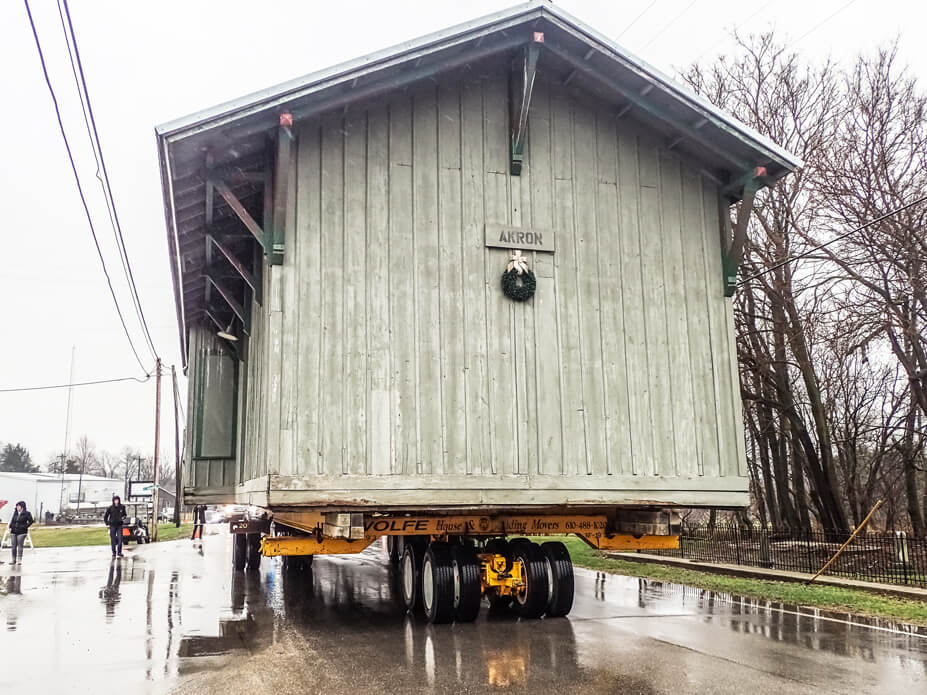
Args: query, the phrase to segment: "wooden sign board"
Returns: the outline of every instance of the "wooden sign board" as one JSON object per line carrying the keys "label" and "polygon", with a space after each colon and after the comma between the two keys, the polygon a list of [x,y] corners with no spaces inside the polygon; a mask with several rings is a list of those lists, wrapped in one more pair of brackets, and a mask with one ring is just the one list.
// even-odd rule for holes
{"label": "wooden sign board", "polygon": [[555,249],[554,240],[554,232],[550,230],[533,229],[493,224],[485,224],[485,245],[489,247],[516,249],[527,251],[539,251],[553,253]]}

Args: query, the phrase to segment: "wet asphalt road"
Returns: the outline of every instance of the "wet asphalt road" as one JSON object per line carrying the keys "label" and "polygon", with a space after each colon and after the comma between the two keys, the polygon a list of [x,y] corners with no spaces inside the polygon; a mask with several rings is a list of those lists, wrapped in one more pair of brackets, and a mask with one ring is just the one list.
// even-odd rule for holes
{"label": "wet asphalt road", "polygon": [[759,605],[755,602],[674,585],[614,576],[598,582],[594,571],[577,570],[577,599],[570,618],[521,622],[509,616],[479,618],[475,624],[432,627],[405,617],[378,545],[359,556],[317,559],[311,573],[284,572],[279,561],[264,559],[261,573],[231,573],[229,536],[215,529],[198,549],[188,541],[128,548],[126,559],[111,564],[108,548],[70,548],[27,551],[22,570],[10,567],[5,549],[0,567],[0,692],[81,693],[329,693],[451,692],[632,693],[917,693],[927,692],[927,634],[886,625],[852,625],[839,617]]}

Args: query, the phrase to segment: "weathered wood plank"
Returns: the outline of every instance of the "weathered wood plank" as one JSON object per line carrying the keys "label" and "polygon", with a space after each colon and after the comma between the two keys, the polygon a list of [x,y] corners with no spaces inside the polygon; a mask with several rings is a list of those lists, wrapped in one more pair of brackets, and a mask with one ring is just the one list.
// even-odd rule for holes
{"label": "weathered wood plank", "polygon": [[270,279],[270,291],[268,296],[269,316],[267,327],[267,346],[266,381],[267,387],[266,426],[267,430],[266,453],[263,459],[265,465],[260,470],[262,474],[280,471],[279,462],[281,435],[282,346],[283,316],[283,266],[268,266],[266,272]]}
{"label": "weathered wood plank", "polygon": [[[490,387],[489,392],[489,412],[492,424],[491,435],[491,469],[494,474],[514,473],[517,465],[517,420],[513,323],[514,308],[511,301],[501,292],[500,277],[508,259],[509,253],[500,249],[486,249],[486,291],[487,319],[486,326],[489,362]],[[484,193],[486,218],[488,222],[508,223],[507,174],[487,172]]]}
{"label": "weathered wood plank", "polygon": [[[510,254],[505,249],[487,248],[485,253],[485,268],[487,319],[486,327],[490,377],[489,410],[492,425],[491,434],[491,464],[493,474],[511,474],[516,470],[518,456],[514,340],[513,332],[514,308],[511,301],[501,293],[500,278]],[[506,81],[498,76],[483,82],[483,146],[486,171],[484,195],[486,223],[509,224],[508,175],[509,160],[508,147],[509,123],[507,105]]]}
{"label": "weathered wood plank", "polygon": [[390,303],[387,289],[391,287],[390,276],[390,257],[392,252],[389,235],[389,118],[386,106],[376,106],[368,114],[367,169],[367,240],[370,250],[366,257],[369,279],[367,286],[368,314],[367,318],[369,390],[367,407],[368,471],[373,474],[390,474],[392,459],[390,345]]}
{"label": "weathered wood plank", "polygon": [[713,402],[716,414],[719,458],[719,468],[716,474],[723,477],[737,475],[737,445],[735,441],[734,420],[731,404],[731,373],[727,363],[730,354],[726,351],[727,341],[727,324],[721,277],[717,270],[720,254],[718,200],[716,186],[702,177],[703,212],[705,217],[704,231],[703,262],[709,295],[709,322],[713,376]]}
{"label": "weathered wood plank", "polygon": [[444,452],[442,472],[449,474],[463,474],[467,472],[466,369],[464,327],[462,238],[461,220],[460,93],[458,84],[440,89],[438,100],[438,162],[439,253],[441,260],[438,268],[439,276],[441,371]]}
{"label": "weathered wood plank", "polygon": [[555,227],[562,242],[558,240],[558,249],[554,256],[556,269],[561,373],[561,410],[563,421],[563,451],[562,474],[573,475],[586,471],[587,450],[585,436],[582,366],[578,298],[578,274],[574,217],[572,143],[573,128],[571,101],[556,91],[551,98],[552,129],[554,150],[554,195]]}
{"label": "weathered wood plank", "polygon": [[353,114],[344,125],[344,263],[343,267],[344,287],[344,325],[343,424],[345,457],[344,472],[352,474],[368,473],[367,437],[361,435],[367,431],[367,295],[366,278],[368,277],[366,199],[367,168],[366,163],[367,139],[367,122],[366,113]]}
{"label": "weathered wood plank", "polygon": [[468,453],[468,473],[480,475],[490,471],[490,433],[487,350],[485,264],[483,196],[484,184],[483,147],[483,106],[482,83],[477,80],[463,84],[461,95],[461,158],[463,255],[462,262],[464,289],[463,300],[466,372],[467,376],[465,384],[467,411]]}
{"label": "weathered wood plank", "polygon": [[295,318],[299,325],[299,345],[295,369],[295,379],[298,384],[297,444],[299,459],[297,467],[306,472],[321,472],[320,404],[322,337],[321,310],[321,196],[321,132],[318,124],[312,124],[299,131],[298,146],[297,226],[295,245],[295,255],[299,270],[299,301]]}
{"label": "weathered wood plank", "polygon": [[603,475],[607,473],[606,428],[601,323],[599,238],[596,215],[597,174],[596,170],[597,154],[595,116],[586,106],[576,105],[574,109],[573,149],[574,153],[575,238],[577,269],[577,304],[579,311],[579,333],[583,390],[583,409],[586,446],[585,474]]}
{"label": "weathered wood plank", "polygon": [[685,277],[686,308],[688,319],[689,352],[691,360],[695,422],[694,472],[704,476],[718,470],[717,424],[713,404],[714,392],[712,376],[711,351],[707,281],[704,262],[705,218],[703,210],[699,173],[685,166],[682,173],[683,190],[683,250]]}
{"label": "weathered wood plank", "polygon": [[641,195],[640,221],[642,254],[641,261],[645,271],[644,296],[645,327],[647,339],[649,378],[651,389],[652,425],[654,432],[655,458],[651,472],[660,475],[673,475],[675,451],[673,436],[673,381],[670,369],[663,266],[664,262],[661,195],[658,152],[654,145],[641,141],[639,151]]}
{"label": "weathered wood plank", "polygon": [[[299,324],[287,318],[298,314],[298,280],[300,271],[295,254],[292,252],[283,256],[283,266],[273,266],[282,269],[282,297],[281,312],[282,336],[280,373],[281,377],[280,422],[281,431],[279,457],[279,469],[281,474],[297,471],[297,445],[298,381],[286,377],[287,373],[297,366],[299,346]],[[284,149],[286,162],[278,162],[277,166],[286,166],[290,172],[282,178],[286,183],[287,189],[282,205],[275,207],[274,215],[282,215],[282,219],[273,221],[280,240],[287,239],[287,244],[295,251],[296,196],[297,178],[297,142]]]}
{"label": "weathered wood plank", "polygon": [[[533,337],[536,345],[537,364],[535,369],[537,445],[537,466],[532,472],[548,475],[558,474],[562,471],[563,453],[561,424],[560,359],[557,300],[557,285],[553,255],[541,253],[535,256],[535,272],[539,286],[532,301],[535,330]],[[532,226],[543,229],[554,229],[553,174],[551,155],[552,147],[550,103],[550,91],[547,82],[539,79],[533,93],[525,166],[530,172]]]}
{"label": "weathered wood plank", "polygon": [[417,472],[419,459],[417,432],[418,410],[416,400],[417,382],[416,353],[416,319],[414,289],[414,264],[412,154],[412,105],[409,97],[402,97],[390,103],[389,180],[389,279],[391,340],[390,345],[392,383],[391,390],[391,405],[393,433],[393,459],[392,468],[394,473],[408,474]]}
{"label": "weathered wood plank", "polygon": [[629,416],[632,450],[626,470],[638,475],[651,475],[654,469],[654,424],[652,418],[650,373],[644,302],[644,273],[641,247],[647,240],[641,236],[640,219],[641,194],[638,145],[636,136],[620,130],[619,135],[619,223],[621,250],[621,273],[625,328],[624,339],[628,380]]}
{"label": "weathered wood plank", "polygon": [[598,178],[596,201],[600,280],[599,285],[602,321],[601,328],[603,364],[603,389],[605,404],[605,434],[607,474],[630,472],[631,448],[628,394],[628,382],[625,353],[624,299],[621,284],[622,247],[619,226],[619,203],[617,180],[617,137],[614,118],[608,111],[599,111],[596,115],[597,170]]}
{"label": "weathered wood plank", "polygon": [[[536,466],[538,441],[537,434],[536,355],[536,345],[534,319],[534,300],[518,304],[514,307],[514,339],[516,362],[516,392],[518,432],[518,455],[516,473],[529,475],[532,466]],[[530,168],[523,161],[520,176],[509,176],[510,194],[510,217],[512,225],[518,227],[531,227],[530,197],[531,193]],[[538,253],[528,253],[530,268],[536,273]]]}
{"label": "weathered wood plank", "polygon": [[322,159],[321,194],[322,226],[321,247],[322,281],[321,292],[322,314],[322,360],[320,380],[321,404],[320,414],[323,468],[327,474],[341,473],[344,469],[344,392],[343,388],[345,337],[344,286],[344,144],[342,119],[330,115],[322,123]]}
{"label": "weathered wood plank", "polygon": [[[680,489],[658,490],[643,488],[607,488],[576,490],[570,489],[532,490],[520,492],[510,488],[504,489],[428,488],[424,482],[413,488],[398,490],[381,490],[374,495],[366,491],[352,491],[339,487],[324,491],[312,506],[342,509],[370,506],[370,498],[376,496],[376,507],[397,509],[447,506],[463,508],[512,511],[513,507],[522,506],[532,507],[553,506],[560,508],[588,506],[601,509],[603,499],[616,506],[640,504],[642,498],[654,505],[669,507],[710,506],[725,507],[747,506],[751,501],[747,490],[731,491],[695,491],[687,489],[680,484]],[[290,506],[307,505],[305,491],[275,491],[268,496],[264,493],[236,494],[236,499],[245,504]],[[653,476],[644,480],[656,480]]]}
{"label": "weathered wood plank", "polygon": [[444,454],[441,361],[440,290],[444,259],[439,250],[438,209],[437,112],[436,91],[433,87],[415,93],[413,100],[413,188],[415,197],[413,207],[413,227],[415,267],[413,273],[415,310],[417,322],[417,344],[416,351],[418,367],[417,400],[420,462],[421,472],[430,474],[443,469]]}
{"label": "weathered wood plank", "polygon": [[[396,475],[374,476],[270,476],[270,489],[275,491],[298,490],[396,490],[421,488],[423,496],[440,489],[477,490],[610,490],[671,490],[678,489],[735,491],[743,489],[740,482],[733,478],[710,479],[699,476],[662,477],[625,475],[603,476],[576,475],[560,476],[529,476],[511,474],[491,477],[466,475]],[[513,504],[523,503],[513,498]]]}
{"label": "weathered wood plank", "polygon": [[665,292],[669,363],[672,374],[670,381],[672,385],[674,460],[675,467],[671,470],[672,474],[692,473],[696,470],[695,463],[697,459],[695,422],[694,418],[695,408],[692,385],[692,370],[689,352],[689,345],[685,274],[687,265],[684,261],[682,237],[684,233],[694,233],[688,224],[683,231],[682,183],[679,163],[674,157],[660,157],[660,164],[663,216],[663,275]]}

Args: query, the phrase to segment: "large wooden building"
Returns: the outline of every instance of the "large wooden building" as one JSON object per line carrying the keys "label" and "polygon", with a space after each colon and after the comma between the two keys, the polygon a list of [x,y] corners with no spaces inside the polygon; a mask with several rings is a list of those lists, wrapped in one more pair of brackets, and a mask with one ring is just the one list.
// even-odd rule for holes
{"label": "large wooden building", "polygon": [[[752,196],[800,164],[795,158],[551,4],[529,3],[165,124],[157,132],[180,336],[190,387],[185,486],[188,502],[247,502],[270,508],[385,509],[610,506],[739,506],[749,501],[730,298]],[[533,298],[515,302],[503,293],[501,279],[517,248],[537,281]]]}

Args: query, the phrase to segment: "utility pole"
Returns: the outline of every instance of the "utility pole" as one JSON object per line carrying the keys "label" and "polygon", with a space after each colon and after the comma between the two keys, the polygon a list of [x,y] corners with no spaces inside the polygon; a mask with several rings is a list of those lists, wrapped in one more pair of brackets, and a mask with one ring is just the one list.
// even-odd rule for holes
{"label": "utility pole", "polygon": [[160,481],[159,464],[160,426],[161,386],[161,360],[157,357],[156,364],[156,401],[155,424],[154,464],[152,508],[153,520],[151,532],[151,539],[157,543],[158,537],[159,495],[159,485]]}
{"label": "utility pole", "polygon": [[181,480],[182,472],[182,468],[180,454],[180,447],[178,405],[178,390],[176,369],[174,364],[171,368],[173,392],[175,447],[175,489],[174,520],[175,526],[179,527],[181,522],[180,512],[182,501],[182,484]]}

